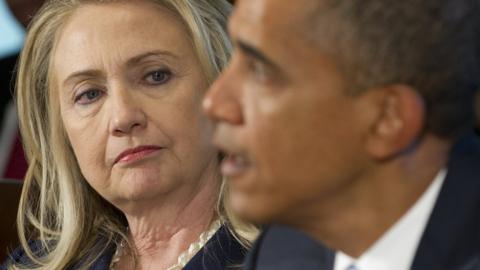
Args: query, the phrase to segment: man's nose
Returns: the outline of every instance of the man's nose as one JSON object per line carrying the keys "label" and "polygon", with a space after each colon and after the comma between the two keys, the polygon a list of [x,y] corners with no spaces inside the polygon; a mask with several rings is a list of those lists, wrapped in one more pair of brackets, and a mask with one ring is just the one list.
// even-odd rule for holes
{"label": "man's nose", "polygon": [[111,102],[112,106],[111,115],[110,130],[112,134],[119,136],[132,133],[136,129],[141,129],[145,127],[147,121],[145,113],[140,101],[135,98],[131,91],[122,87],[115,87],[118,89],[111,89]]}
{"label": "man's nose", "polygon": [[224,122],[235,125],[243,124],[242,106],[241,101],[241,77],[235,72],[235,66],[231,63],[216,80],[211,86],[204,98],[203,103],[203,110],[211,119],[217,122]]}

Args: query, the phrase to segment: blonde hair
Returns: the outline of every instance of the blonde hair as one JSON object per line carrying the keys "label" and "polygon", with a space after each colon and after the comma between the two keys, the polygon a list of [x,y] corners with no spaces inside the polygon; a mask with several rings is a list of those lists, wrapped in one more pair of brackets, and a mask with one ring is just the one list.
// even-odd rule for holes
{"label": "blonde hair", "polygon": [[[12,265],[10,269],[64,269],[73,265],[86,269],[111,245],[125,238],[125,218],[121,212],[105,200],[87,184],[81,173],[76,159],[58,115],[59,111],[57,102],[53,102],[50,68],[57,38],[69,17],[83,3],[103,3],[116,1],[96,0],[51,0],[46,3],[33,20],[29,28],[19,63],[16,94],[20,125],[26,156],[29,162],[29,166],[24,183],[17,220],[18,231],[21,245],[29,259],[30,265]],[[211,83],[227,64],[231,50],[231,44],[225,31],[226,21],[232,6],[225,0],[150,0],[153,2],[172,11],[186,26],[208,82]],[[255,227],[242,222],[232,214],[226,202],[228,197],[226,185],[223,180],[217,208],[218,214],[238,239],[245,245],[249,245],[257,233]],[[36,247],[32,248],[31,241],[35,241]]]}

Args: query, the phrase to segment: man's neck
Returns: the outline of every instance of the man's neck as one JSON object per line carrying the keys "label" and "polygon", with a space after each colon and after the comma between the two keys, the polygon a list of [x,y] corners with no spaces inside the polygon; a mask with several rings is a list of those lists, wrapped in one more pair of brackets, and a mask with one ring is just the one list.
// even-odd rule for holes
{"label": "man's neck", "polygon": [[426,190],[440,169],[446,165],[448,149],[448,144],[437,139],[430,138],[424,140],[416,149],[388,161],[381,162],[353,182],[349,189],[329,201],[319,200],[318,204],[309,210],[311,218],[302,224],[293,225],[335,250],[340,250],[352,257],[358,257],[362,254],[371,246],[410,209]]}

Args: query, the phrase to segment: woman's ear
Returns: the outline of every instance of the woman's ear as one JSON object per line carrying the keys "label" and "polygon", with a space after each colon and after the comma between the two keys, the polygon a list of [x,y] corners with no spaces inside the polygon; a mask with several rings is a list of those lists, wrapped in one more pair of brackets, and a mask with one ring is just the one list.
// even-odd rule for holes
{"label": "woman's ear", "polygon": [[405,85],[391,85],[375,89],[376,93],[375,98],[378,99],[376,103],[378,107],[376,111],[376,118],[371,127],[368,135],[366,147],[372,157],[378,159],[387,159],[408,150],[415,143],[423,128],[425,120],[425,108],[423,99],[419,93],[410,87]]}

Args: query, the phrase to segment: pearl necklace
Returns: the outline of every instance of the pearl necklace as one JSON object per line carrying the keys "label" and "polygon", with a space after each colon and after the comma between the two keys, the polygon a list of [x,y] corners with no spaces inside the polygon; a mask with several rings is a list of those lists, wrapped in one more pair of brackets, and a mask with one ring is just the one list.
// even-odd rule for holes
{"label": "pearl necklace", "polygon": [[[207,231],[204,231],[195,242],[191,243],[187,249],[179,255],[177,259],[177,263],[166,269],[168,270],[180,270],[184,268],[186,264],[190,261],[197,252],[203,248],[203,247],[218,230],[221,226],[221,222],[218,219],[212,223]],[[117,247],[112,259],[109,269],[114,270],[116,264],[121,258],[124,254],[125,242],[123,239]]]}

